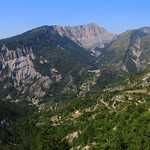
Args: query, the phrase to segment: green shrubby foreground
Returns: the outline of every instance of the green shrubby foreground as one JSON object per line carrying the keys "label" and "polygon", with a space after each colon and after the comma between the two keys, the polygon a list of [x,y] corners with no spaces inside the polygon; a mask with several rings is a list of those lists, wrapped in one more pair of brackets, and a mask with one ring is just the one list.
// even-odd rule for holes
{"label": "green shrubby foreground", "polygon": [[[55,111],[48,108],[55,102],[47,101],[45,104],[45,108],[41,112],[37,112],[36,108],[29,106],[26,104],[19,104],[5,102],[1,102],[0,108],[0,117],[1,121],[0,132],[0,149],[29,150],[37,149],[38,150],[59,150],[80,149],[87,147],[94,150],[100,150],[98,149],[107,150],[149,150],[150,136],[150,98],[149,91],[150,87],[149,84],[148,71],[147,71],[133,75],[122,81],[117,82],[108,86],[104,89],[92,93],[94,94],[88,93],[86,96],[59,102]],[[147,77],[144,86],[142,81],[143,77]]]}

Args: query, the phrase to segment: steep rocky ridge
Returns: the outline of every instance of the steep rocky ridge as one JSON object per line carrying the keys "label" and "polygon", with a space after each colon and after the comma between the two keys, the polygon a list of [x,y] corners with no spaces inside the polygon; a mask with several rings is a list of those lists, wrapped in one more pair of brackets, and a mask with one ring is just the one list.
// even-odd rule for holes
{"label": "steep rocky ridge", "polygon": [[[7,85],[7,88],[11,88],[15,87],[21,94],[25,95],[29,95],[29,97],[33,97],[39,98],[47,95],[49,98],[49,93],[58,93],[59,90],[60,93],[66,93],[64,88],[66,87],[68,93],[72,93],[68,91],[75,91],[74,93],[78,92],[78,85],[83,80],[81,70],[85,67],[85,73],[88,68],[93,68],[96,62],[95,57],[91,56],[87,51],[67,37],[62,37],[58,32],[54,26],[42,26],[44,27],[37,28],[29,31],[17,36],[6,39],[0,41],[0,66],[1,84],[0,88],[5,91],[7,90],[8,95],[5,94],[5,98],[10,97],[9,92],[3,85]],[[69,82],[71,76],[72,82]],[[71,86],[68,89],[67,85]]]}
{"label": "steep rocky ridge", "polygon": [[[57,97],[67,94],[75,96],[84,95],[92,89],[96,90],[98,85],[101,89],[114,80],[120,79],[122,75],[118,70],[121,70],[127,73],[133,73],[146,68],[150,65],[149,55],[150,57],[150,44],[149,28],[142,28],[135,30],[129,30],[123,33],[118,37],[114,34],[109,33],[104,29],[99,27],[95,24],[89,24],[85,25],[72,27],[54,26],[43,26],[29,31],[11,38],[0,40],[0,78],[1,84],[0,88],[6,92],[6,87],[14,88],[22,94],[38,97]],[[11,97],[8,91],[5,97]],[[99,74],[95,73],[96,70],[99,70]],[[91,55],[99,56],[100,57],[95,57]]]}
{"label": "steep rocky ridge", "polygon": [[145,28],[141,29],[134,30],[130,30],[120,35],[120,37],[115,41],[101,50],[102,53],[100,57],[100,65],[104,67],[109,66],[113,66],[118,69],[131,73],[139,71],[139,70],[147,68],[149,65],[149,58],[148,60],[147,55],[149,56],[149,34],[143,31]]}
{"label": "steep rocky ridge", "polygon": [[55,28],[61,36],[66,36],[73,41],[78,44],[85,49],[90,51],[92,53],[96,55],[94,56],[98,56],[100,53],[94,49],[98,48],[102,48],[109,43],[117,38],[117,35],[114,34],[109,32],[103,28],[100,27],[94,23],[90,23],[92,24],[89,24],[77,26],[72,27],[68,26],[55,26]]}
{"label": "steep rocky ridge", "polygon": [[[17,47],[16,49],[12,50],[7,47],[4,44],[1,48],[1,55],[0,60],[2,65],[1,70],[1,74],[3,77],[3,81],[6,77],[10,77],[12,79],[12,83],[14,87],[15,87],[19,90],[22,90],[22,87],[24,87],[23,91],[21,92],[26,93],[24,92],[28,91],[30,95],[33,95],[37,97],[40,97],[45,95],[45,91],[43,90],[49,89],[49,87],[52,82],[48,76],[43,76],[38,72],[35,70],[33,62],[32,62],[35,58],[35,57],[32,51],[32,47]],[[33,84],[29,89],[26,88],[27,84],[30,84],[33,83],[36,88],[37,89],[33,88]],[[5,70],[8,69],[8,74],[4,74],[4,70]],[[42,91],[41,88],[44,88]],[[41,92],[36,92],[39,91]]]}

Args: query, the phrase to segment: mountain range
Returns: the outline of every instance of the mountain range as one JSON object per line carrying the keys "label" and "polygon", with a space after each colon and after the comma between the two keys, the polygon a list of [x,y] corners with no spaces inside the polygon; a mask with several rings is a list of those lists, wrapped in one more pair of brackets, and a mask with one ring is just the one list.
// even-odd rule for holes
{"label": "mountain range", "polygon": [[[126,109],[133,105],[139,105],[145,103],[143,111],[139,112],[137,107],[138,114],[145,114],[149,106],[147,103],[149,98],[149,82],[150,75],[149,71],[150,63],[150,27],[143,27],[138,29],[128,30],[118,35],[110,32],[94,23],[84,25],[76,26],[72,27],[68,26],[44,26],[36,28],[16,36],[0,40],[0,101],[2,104],[0,121],[1,121],[0,131],[4,134],[3,129],[3,125],[8,126],[14,122],[20,123],[15,120],[27,116],[25,109],[32,113],[37,113],[38,117],[31,120],[27,117],[31,121],[34,125],[34,130],[38,127],[41,129],[42,125],[49,124],[49,118],[52,126],[56,126],[56,135],[59,135],[59,130],[64,129],[63,133],[60,137],[67,139],[75,147],[79,149],[84,146],[90,145],[89,148],[99,146],[98,143],[101,144],[100,148],[105,150],[104,143],[117,149],[114,145],[109,145],[106,137],[105,141],[98,142],[102,137],[88,135],[92,139],[85,139],[84,136],[88,136],[83,126],[86,126],[89,134],[91,125],[95,133],[99,128],[96,123],[98,116],[106,118],[109,117],[110,121],[114,124],[113,130],[122,126],[118,121],[115,127],[115,118],[112,114],[118,115],[124,113]],[[15,148],[15,144],[11,145],[12,139],[6,139],[2,136],[0,140],[5,150],[5,145]],[[19,148],[24,148],[26,144],[33,145],[31,141],[26,143],[21,147],[19,139],[15,139]],[[90,128],[86,125],[90,122]],[[14,125],[13,132],[17,124]],[[15,108],[10,109],[11,105]],[[91,120],[94,120],[92,126]],[[8,130],[6,133],[12,133]],[[83,144],[79,142],[84,140]]]}
{"label": "mountain range", "polygon": [[[95,23],[73,27],[65,26],[43,26],[26,32],[17,36],[6,39],[0,41],[0,63],[1,85],[6,84],[0,87],[2,91],[7,91],[12,88],[14,89],[12,93],[15,93],[21,95],[31,95],[37,97],[42,97],[46,95],[46,91],[56,88],[56,83],[59,90],[61,86],[61,93],[66,93],[70,91],[77,94],[79,93],[82,85],[88,76],[89,72],[93,72],[93,78],[96,70],[100,70],[101,74],[105,70],[112,70],[113,72],[120,71],[128,73],[134,73],[138,71],[149,67],[150,62],[149,57],[149,52],[150,28],[146,27],[134,30],[130,30],[118,35],[109,32],[103,28],[97,26]],[[11,100],[12,95],[10,92],[2,92],[5,93],[3,98],[10,98]],[[95,80],[100,77],[98,74]]]}

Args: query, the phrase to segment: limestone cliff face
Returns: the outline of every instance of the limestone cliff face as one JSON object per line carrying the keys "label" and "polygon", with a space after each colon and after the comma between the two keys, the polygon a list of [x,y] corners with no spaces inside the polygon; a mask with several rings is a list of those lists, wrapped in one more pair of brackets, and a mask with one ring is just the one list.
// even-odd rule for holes
{"label": "limestone cliff face", "polygon": [[25,83],[29,78],[33,78],[39,74],[35,71],[34,66],[31,60],[32,59],[34,59],[34,56],[32,52],[32,48],[17,48],[16,50],[12,50],[8,49],[4,44],[1,49],[2,51],[1,58],[2,64],[2,68],[5,69],[7,65],[8,68],[9,66],[10,72],[10,74],[14,82],[15,87],[20,85],[20,82]]}
{"label": "limestone cliff face", "polygon": [[[143,68],[143,63],[145,63],[145,58],[143,57],[145,55],[144,52],[144,51],[141,45],[142,41],[142,38],[147,35],[144,34],[146,33],[137,30],[133,31],[130,35],[129,41],[129,45],[128,46],[125,54],[124,57],[123,61],[122,61],[125,67],[128,72],[136,72]],[[147,66],[147,64],[144,65]],[[144,55],[142,56],[140,55]]]}
{"label": "limestone cliff face", "polygon": [[[149,60],[150,52],[149,54],[150,48],[149,44],[150,38],[150,37],[148,33],[148,28],[142,28],[140,29],[134,30],[128,30],[128,31],[121,34],[117,40],[113,42],[108,46],[104,49],[106,51],[103,51],[103,55],[101,55],[100,62],[101,66],[106,68],[106,66],[115,66],[114,68],[118,69],[117,70],[121,69],[122,70],[130,73],[134,73],[140,70],[142,70],[149,67]],[[141,29],[144,30],[142,32]]]}
{"label": "limestone cliff face", "polygon": [[61,36],[65,36],[72,40],[73,41],[78,44],[85,49],[89,50],[91,52],[96,55],[97,55],[101,54],[99,53],[94,49],[97,48],[103,48],[104,46],[112,41],[118,37],[115,34],[111,33],[110,33],[106,30],[105,29],[100,27],[93,23],[91,24],[83,25],[71,27],[69,26],[55,26],[55,30],[58,31]]}
{"label": "limestone cliff face", "polygon": [[130,44],[127,51],[126,50],[125,60],[124,58],[123,62],[125,66],[127,71],[128,70],[130,72],[132,72],[134,70],[132,67],[130,70],[131,64],[135,66],[134,68],[135,68],[135,71],[139,70],[140,66],[140,56],[142,52],[142,51],[140,47],[141,43],[141,39],[138,37],[136,37],[132,42],[131,46]]}
{"label": "limestone cliff face", "polygon": [[[32,51],[32,47],[18,47],[14,50],[9,49],[9,48],[4,45],[1,48],[1,54],[0,58],[1,66],[1,72],[6,69],[6,66],[9,70],[9,73],[6,75],[12,78],[13,84],[18,90],[22,90],[22,86],[23,87],[28,84],[34,84],[29,89],[25,88],[23,89],[23,93],[27,91],[27,90],[35,96],[41,97],[45,95],[45,91],[44,93],[41,89],[43,89],[41,88],[48,89],[52,81],[48,78],[50,77],[45,77],[41,76],[41,74],[35,70],[33,62],[32,62],[35,58],[35,57]],[[32,79],[36,79],[35,81]]]}

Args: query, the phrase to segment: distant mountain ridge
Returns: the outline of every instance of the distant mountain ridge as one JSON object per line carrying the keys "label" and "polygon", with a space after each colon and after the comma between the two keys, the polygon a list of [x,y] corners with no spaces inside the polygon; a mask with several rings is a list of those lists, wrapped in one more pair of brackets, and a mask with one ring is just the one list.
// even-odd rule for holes
{"label": "distant mountain ridge", "polygon": [[[30,97],[34,96],[38,97],[42,97],[46,95],[46,91],[50,90],[51,85],[57,84],[61,87],[60,84],[65,84],[62,82],[68,82],[65,87],[62,88],[62,93],[69,93],[72,89],[76,92],[79,88],[75,82],[76,78],[79,78],[77,82],[80,82],[84,79],[80,79],[82,75],[85,71],[96,63],[95,58],[88,52],[78,44],[71,40],[66,36],[62,37],[58,31],[57,32],[55,26],[44,26],[31,30],[17,36],[6,39],[0,41],[0,73],[1,77],[0,79],[2,83],[3,83],[1,87],[1,91],[9,91],[7,92],[3,92],[5,98],[11,99],[12,95],[8,89],[16,88],[21,94],[26,95],[26,93]],[[6,84],[4,89],[3,84]]]}
{"label": "distant mountain ridge", "polygon": [[102,48],[109,43],[117,38],[117,35],[109,32],[105,29],[100,27],[94,23],[90,23],[92,24],[89,24],[77,26],[72,27],[68,26],[55,26],[55,30],[62,36],[66,36],[73,41],[78,44],[85,49],[89,50],[92,53],[96,55],[99,55],[98,51],[95,50],[95,48]]}
{"label": "distant mountain ridge", "polygon": [[138,29],[140,30],[148,35],[150,35],[150,27],[143,27]]}
{"label": "distant mountain ridge", "polygon": [[146,27],[144,27],[139,29],[133,30],[128,30],[128,31],[121,34],[117,40],[113,42],[109,45],[105,47],[102,51],[103,51],[100,57],[100,64],[106,66],[104,67],[112,65],[117,67],[117,68],[131,73],[135,72],[134,73],[140,70],[148,68],[150,63],[149,57],[150,55],[150,28]]}
{"label": "distant mountain ridge", "polygon": [[[54,94],[66,94],[78,96],[78,94],[84,94],[92,89],[90,88],[98,84],[102,87],[122,76],[120,73],[122,71],[126,73],[134,73],[138,71],[143,70],[149,67],[150,63],[149,56],[150,58],[150,28],[146,27],[134,30],[129,30],[119,35],[113,34],[93,23],[91,24],[82,25],[73,27],[67,26],[42,26],[13,37],[1,40],[0,41],[0,80],[1,84],[0,89],[6,93],[2,97],[6,99],[11,98],[19,92],[19,95],[28,95],[31,97],[48,97]],[[11,89],[14,88],[16,89],[10,94]]]}
{"label": "distant mountain ridge", "polygon": [[16,39],[21,38],[21,37],[25,38],[27,36],[28,39],[30,35],[34,35],[34,36],[40,32],[40,33],[44,32],[47,37],[50,32],[52,35],[57,33],[58,34],[63,37],[67,37],[68,38],[83,48],[88,51],[92,54],[96,56],[100,55],[99,51],[96,51],[96,48],[102,48],[106,46],[109,43],[113,41],[118,37],[116,34],[108,32],[107,30],[101,27],[94,23],[90,23],[90,24],[81,25],[77,26],[61,26],[57,25],[49,26],[44,26],[36,28],[32,30],[26,32],[17,36],[5,39],[3,40]]}

